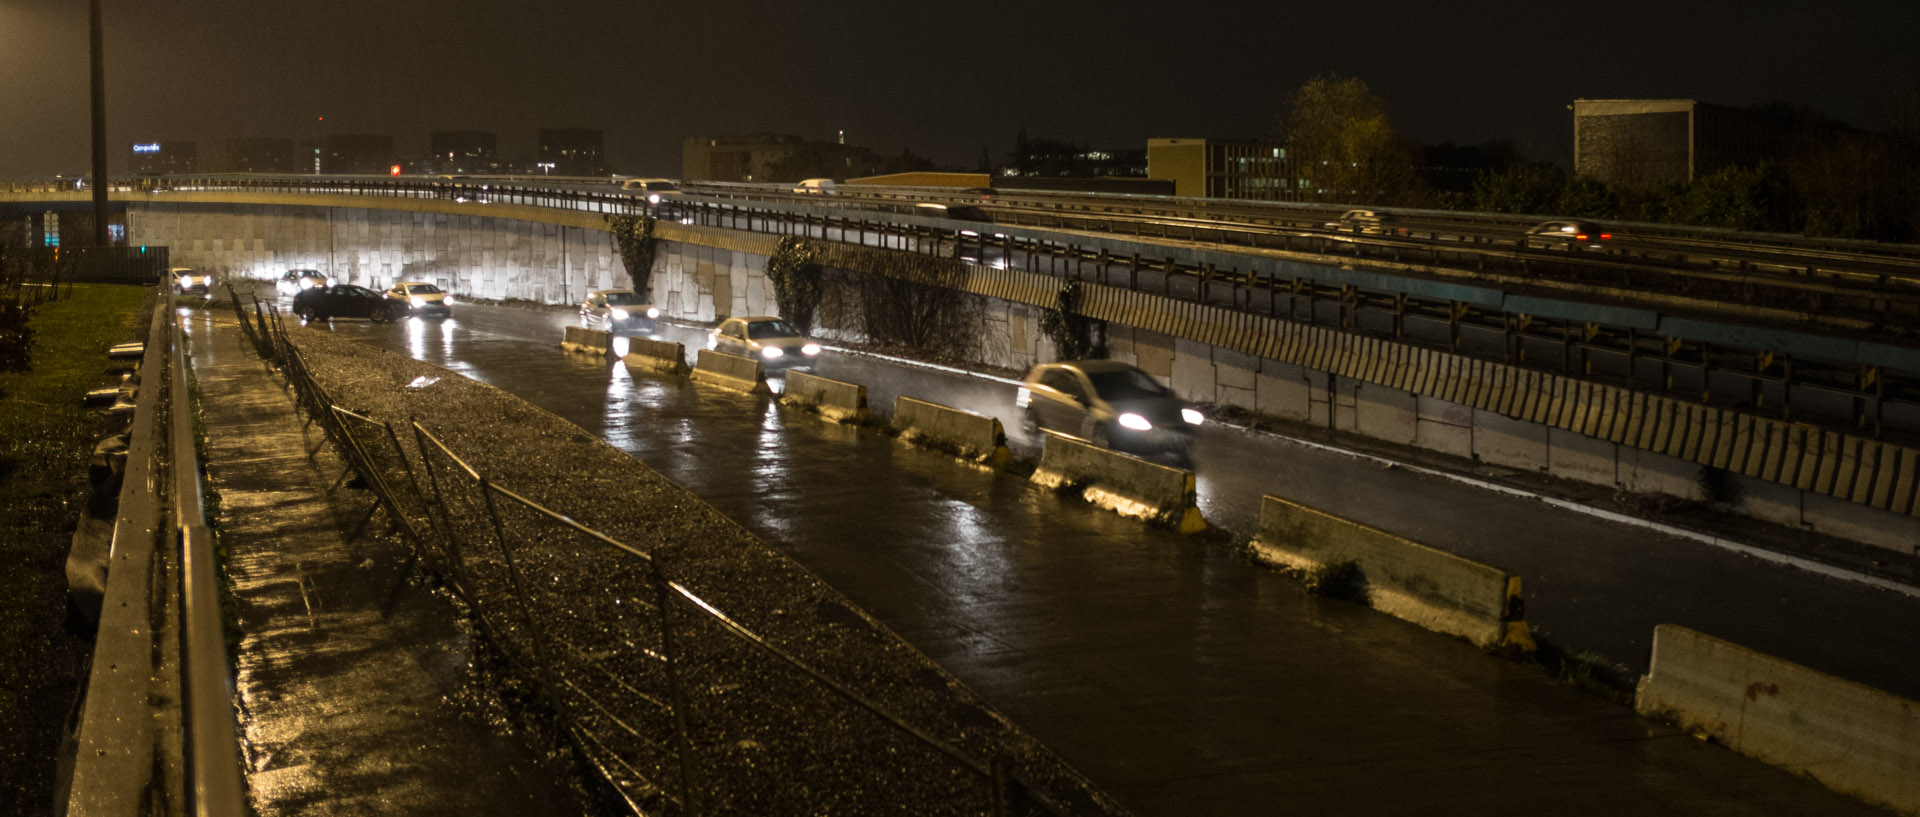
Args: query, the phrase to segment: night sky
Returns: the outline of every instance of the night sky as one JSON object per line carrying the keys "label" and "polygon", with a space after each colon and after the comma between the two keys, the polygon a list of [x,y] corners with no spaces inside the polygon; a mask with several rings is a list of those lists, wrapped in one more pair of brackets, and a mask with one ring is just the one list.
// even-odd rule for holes
{"label": "night sky", "polygon": [[[424,154],[431,130],[485,129],[497,133],[503,157],[532,156],[539,127],[602,128],[614,171],[677,177],[680,141],[687,136],[773,131],[831,140],[843,128],[848,140],[891,155],[904,149],[970,169],[985,148],[999,161],[1020,132],[1109,148],[1139,148],[1149,136],[1244,138],[1265,135],[1292,89],[1318,73],[1358,76],[1386,99],[1400,134],[1423,144],[1509,138],[1529,157],[1570,163],[1571,103],[1576,98],[1690,98],[1738,107],[1786,101],[1865,128],[1880,125],[1894,97],[1920,89],[1920,1],[1567,3],[1003,2],[764,0],[509,2],[502,0],[174,0],[105,0],[109,162],[120,173],[131,141],[193,140],[205,166],[225,136],[311,137],[317,133],[381,133],[404,155]],[[0,179],[85,172],[88,164],[87,3],[76,0],[0,0]]]}

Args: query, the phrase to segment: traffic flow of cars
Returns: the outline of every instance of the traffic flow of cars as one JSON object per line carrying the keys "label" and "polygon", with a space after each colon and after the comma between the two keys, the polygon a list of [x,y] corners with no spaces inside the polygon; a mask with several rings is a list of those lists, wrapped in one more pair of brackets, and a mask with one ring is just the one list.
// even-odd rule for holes
{"label": "traffic flow of cars", "polygon": [[751,316],[726,318],[709,333],[708,348],[718,351],[757,358],[767,367],[786,368],[811,366],[821,351],[820,345],[809,339],[781,318],[769,316]]}
{"label": "traffic flow of cars", "polygon": [[1203,412],[1181,400],[1151,375],[1129,364],[1108,360],[1081,360],[1039,364],[1027,372],[1014,400],[1021,415],[1023,428],[1032,435],[1047,430],[1075,436],[1114,450],[1150,456],[1166,456],[1182,464],[1190,464],[1194,431],[1206,421]]}
{"label": "traffic flow of cars", "polygon": [[630,289],[608,289],[591,291],[579,306],[583,328],[601,329],[621,335],[648,334],[655,331],[659,310],[651,306],[642,296]]}

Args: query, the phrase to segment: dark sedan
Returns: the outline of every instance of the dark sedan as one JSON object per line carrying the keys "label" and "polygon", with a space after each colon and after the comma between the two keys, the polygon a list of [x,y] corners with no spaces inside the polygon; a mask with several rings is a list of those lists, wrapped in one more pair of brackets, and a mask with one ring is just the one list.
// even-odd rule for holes
{"label": "dark sedan", "polygon": [[353,284],[338,284],[330,286],[317,286],[304,290],[293,298],[293,312],[306,322],[324,321],[339,318],[364,318],[381,323],[391,321],[399,314],[405,314],[405,306],[391,301],[378,292]]}

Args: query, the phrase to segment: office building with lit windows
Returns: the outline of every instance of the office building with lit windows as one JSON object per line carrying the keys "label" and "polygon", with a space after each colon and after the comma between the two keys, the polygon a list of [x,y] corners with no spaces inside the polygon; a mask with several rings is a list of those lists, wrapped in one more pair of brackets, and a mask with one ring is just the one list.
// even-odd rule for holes
{"label": "office building with lit windows", "polygon": [[1172,181],[1176,196],[1281,201],[1300,201],[1298,191],[1305,180],[1297,180],[1285,148],[1276,144],[1251,140],[1230,140],[1191,138],[1157,138],[1147,140],[1147,174],[1150,179]]}

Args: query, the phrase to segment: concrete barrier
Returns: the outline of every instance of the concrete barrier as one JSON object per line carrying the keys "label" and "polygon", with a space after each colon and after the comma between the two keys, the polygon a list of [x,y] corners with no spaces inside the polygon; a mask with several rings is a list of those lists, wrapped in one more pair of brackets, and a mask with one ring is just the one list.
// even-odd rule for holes
{"label": "concrete barrier", "polygon": [[1189,470],[1171,467],[1105,448],[1080,439],[1046,431],[1042,456],[1030,480],[1047,487],[1080,486],[1084,497],[1089,502],[1133,518],[1167,522],[1182,533],[1196,533],[1207,527],[1195,503],[1196,487],[1194,474]]}
{"label": "concrete barrier", "polygon": [[1012,459],[1006,444],[1004,430],[998,419],[901,395],[896,400],[893,418],[893,425],[900,430],[902,438],[912,442],[951,449],[963,458],[1000,468]]}
{"label": "concrete barrier", "polygon": [[812,409],[831,421],[841,423],[865,423],[869,417],[866,387],[862,385],[833,380],[800,371],[790,371],[786,374],[785,387],[781,399],[784,404]]}
{"label": "concrete barrier", "polygon": [[770,390],[765,380],[762,362],[758,359],[703,349],[698,352],[697,362],[692,371],[692,376],[695,381],[754,394],[771,394]]}
{"label": "concrete barrier", "polygon": [[686,362],[684,344],[677,342],[670,342],[641,337],[628,337],[628,353],[622,360],[631,368],[641,368],[676,374],[687,374],[690,370]]}
{"label": "concrete barrier", "polygon": [[1263,561],[1305,571],[1351,562],[1359,572],[1370,606],[1435,631],[1461,636],[1482,647],[1512,646],[1527,650],[1536,648],[1521,612],[1521,577],[1354,521],[1273,496],[1264,497],[1258,535],[1253,545],[1255,554]]}
{"label": "concrete barrier", "polygon": [[1655,631],[1650,671],[1639,683],[1634,708],[1644,715],[1669,718],[1740,753],[1813,778],[1832,789],[1912,815],[1920,813],[1920,704],[1674,625],[1660,625]]}
{"label": "concrete barrier", "polygon": [[597,330],[574,326],[566,326],[562,348],[571,352],[607,354],[611,348],[612,333],[604,330]]}

